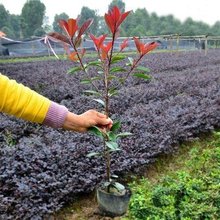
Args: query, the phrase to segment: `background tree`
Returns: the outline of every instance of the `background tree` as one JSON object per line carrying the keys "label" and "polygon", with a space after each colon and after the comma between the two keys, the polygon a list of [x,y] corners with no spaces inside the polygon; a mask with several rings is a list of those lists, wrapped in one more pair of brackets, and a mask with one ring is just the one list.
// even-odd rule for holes
{"label": "background tree", "polygon": [[27,0],[22,9],[21,18],[22,16],[22,22],[26,23],[21,26],[22,28],[23,36],[26,37],[31,37],[34,33],[34,31],[42,27],[45,14],[46,7],[45,6],[40,0]]}
{"label": "background tree", "polygon": [[212,34],[218,36],[216,35],[220,35],[220,21],[218,21],[212,26],[211,31]]}
{"label": "background tree", "polygon": [[[206,35],[206,34],[218,36],[220,35],[220,21],[216,22],[213,26],[211,26],[203,22],[198,22],[189,17],[185,22],[181,22],[172,15],[164,16],[159,16],[155,13],[148,13],[145,7],[141,9],[138,9],[129,15],[128,19],[121,25],[120,36],[149,36],[155,35],[178,34],[190,36],[199,35]],[[5,32],[9,38],[17,38],[30,37],[34,35],[40,36],[53,30],[57,33],[61,31],[58,24],[58,20],[63,19],[67,20],[69,17],[65,12],[55,15],[54,20],[51,27],[46,18],[45,13],[46,8],[40,0],[27,0],[22,9],[21,15],[14,15],[9,13],[6,9],[3,4],[0,4],[0,30]],[[104,17],[98,15],[96,10],[93,10],[87,7],[83,7],[81,10],[81,15],[80,24],[89,18],[94,18],[94,23],[90,26],[90,31],[95,35],[100,35],[106,33],[109,31],[104,24]],[[121,0],[112,0],[108,7],[109,9],[116,5],[124,12],[126,8],[125,3]]]}
{"label": "background tree", "polygon": [[150,28],[152,35],[160,35],[162,30],[161,29],[161,20],[159,16],[155,13],[152,13],[150,16],[150,22],[151,26]]}
{"label": "background tree", "polygon": [[151,21],[150,16],[145,8],[143,9],[138,9],[133,13],[131,13],[127,20],[124,23],[122,27],[127,36],[146,36],[151,27]]}
{"label": "background tree", "polygon": [[69,19],[69,16],[65,13],[64,12],[60,14],[56,14],[54,17],[54,20],[52,25],[53,29],[55,32],[60,32],[58,33],[62,32],[62,29],[60,27],[58,22],[60,22],[58,21],[62,19],[65,20]]}
{"label": "background tree", "polygon": [[98,23],[97,36],[98,36],[108,33],[108,27],[107,29],[106,24],[103,16],[98,16]]}
{"label": "background tree", "polygon": [[20,15],[11,14],[9,17],[10,26],[13,33],[13,36],[10,35],[11,39],[12,37],[15,38],[20,38],[21,31],[20,24]]}
{"label": "background tree", "polygon": [[160,17],[160,27],[161,31],[160,34],[164,35],[175,34],[179,34],[180,30],[180,28],[179,28],[181,24],[181,22],[173,17],[173,15],[167,15],[169,16],[164,16]]}
{"label": "background tree", "polygon": [[14,33],[12,29],[11,27],[10,29],[10,16],[9,12],[5,9],[4,5],[0,4],[0,30],[5,33],[7,37],[14,37]]}
{"label": "background tree", "polygon": [[0,4],[0,29],[5,26],[8,26],[9,24],[9,12],[5,9],[4,5]]}
{"label": "background tree", "polygon": [[[52,25],[49,24],[49,17],[48,16],[44,16],[43,23],[43,30],[44,34],[43,35],[45,34],[53,31]],[[40,36],[42,36],[41,34]]]}
{"label": "background tree", "polygon": [[41,28],[37,28],[34,32],[33,35],[36,36],[40,37],[46,34],[46,33],[43,27],[39,27]]}
{"label": "background tree", "polygon": [[197,29],[195,31],[197,35],[210,34],[210,30],[211,30],[209,26],[209,25],[206,24],[206,23],[199,21],[201,22],[196,22],[196,24],[194,24],[194,27]]}
{"label": "background tree", "polygon": [[14,38],[15,36],[14,35],[14,31],[10,28],[6,26],[5,26],[1,28],[1,31],[5,33],[7,37]]}
{"label": "background tree", "polygon": [[196,29],[196,23],[191,19],[193,18],[187,18],[184,22],[182,26],[182,34],[185,35],[192,36],[197,34]]}
{"label": "background tree", "polygon": [[124,13],[125,11],[125,3],[121,0],[113,0],[108,7],[108,9],[109,11],[112,7],[117,6],[120,10],[121,11]]}

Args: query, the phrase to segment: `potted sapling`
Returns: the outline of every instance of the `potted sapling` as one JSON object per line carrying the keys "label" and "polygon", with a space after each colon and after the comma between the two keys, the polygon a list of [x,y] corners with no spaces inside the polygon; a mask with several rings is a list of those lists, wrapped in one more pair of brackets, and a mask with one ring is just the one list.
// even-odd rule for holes
{"label": "potted sapling", "polygon": [[[67,72],[71,74],[81,71],[84,72],[85,78],[81,82],[89,87],[85,92],[85,93],[89,94],[92,99],[101,105],[104,113],[107,117],[111,117],[110,103],[114,96],[118,95],[118,91],[125,83],[128,77],[132,76],[147,80],[151,77],[147,74],[149,70],[148,68],[138,65],[145,55],[157,47],[157,42],[147,43],[143,43],[136,36],[129,39],[133,40],[137,50],[135,56],[129,57],[124,53],[124,49],[128,46],[129,38],[126,39],[122,41],[118,48],[116,48],[116,40],[118,39],[120,27],[123,22],[129,14],[130,11],[122,13],[118,7],[115,6],[107,12],[104,16],[106,24],[109,29],[110,37],[106,34],[97,37],[92,34],[88,34],[94,44],[97,54],[97,60],[87,61],[84,58],[85,50],[81,45],[82,39],[85,34],[92,23],[92,19],[89,19],[80,26],[78,24],[78,19],[59,20],[59,24],[63,31],[63,33],[52,32],[47,35],[48,38],[62,42],[68,54],[69,59],[74,62],[74,67]],[[100,156],[104,158],[106,170],[106,175],[103,180],[97,188],[97,197],[100,213],[110,216],[119,216],[124,214],[127,210],[131,193],[129,189],[117,181],[118,177],[111,172],[111,156],[116,152],[120,151],[119,140],[124,137],[132,135],[130,132],[121,132],[121,125],[120,121],[115,121],[111,129],[95,127],[90,128],[90,131],[101,139],[103,147],[101,152],[88,152],[88,157],[95,157]],[[94,68],[96,73],[94,76]]]}

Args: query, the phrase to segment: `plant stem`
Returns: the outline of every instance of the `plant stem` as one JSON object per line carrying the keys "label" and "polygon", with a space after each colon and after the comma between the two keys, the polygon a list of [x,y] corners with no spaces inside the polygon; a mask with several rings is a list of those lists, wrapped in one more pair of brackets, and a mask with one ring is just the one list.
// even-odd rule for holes
{"label": "plant stem", "polygon": [[[104,65],[104,78],[105,96],[105,114],[108,119],[109,115],[109,93],[108,95],[109,89],[109,84],[108,77],[111,65],[112,56],[113,54],[113,50],[115,38],[115,33],[113,33],[112,40],[112,47],[111,49],[109,58],[107,59],[108,61],[109,62],[105,63],[107,65]],[[110,182],[111,168],[111,156],[109,150],[106,145],[106,143],[104,143],[105,156],[106,162],[106,169],[107,181]],[[109,192],[109,186],[107,189],[107,192]],[[107,137],[105,140],[106,141],[108,141]]]}
{"label": "plant stem", "polygon": [[131,73],[135,68],[139,62],[142,58],[144,56],[140,56],[134,63],[131,67],[129,71],[128,71],[126,76],[124,78],[124,82],[122,83],[118,83],[115,87],[115,89],[118,89],[120,85],[124,84],[127,79]]}
{"label": "plant stem", "polygon": [[[109,115],[109,101],[108,88],[109,90],[108,85],[109,87],[108,80],[108,68],[104,68],[104,77],[105,93],[105,114],[108,119]],[[110,153],[107,146],[106,145],[106,141],[108,141],[108,137],[105,138],[104,148],[105,152],[106,168],[107,181],[110,182]],[[107,192],[109,192],[109,186],[107,189]]]}
{"label": "plant stem", "polygon": [[[76,53],[78,59],[80,63],[80,65],[82,68],[83,72],[88,75],[88,72],[86,70],[81,58],[79,54],[79,52],[76,47],[72,40],[70,40],[71,45],[74,50]],[[97,92],[99,92],[99,90],[97,86],[91,81],[92,86],[96,89]]]}

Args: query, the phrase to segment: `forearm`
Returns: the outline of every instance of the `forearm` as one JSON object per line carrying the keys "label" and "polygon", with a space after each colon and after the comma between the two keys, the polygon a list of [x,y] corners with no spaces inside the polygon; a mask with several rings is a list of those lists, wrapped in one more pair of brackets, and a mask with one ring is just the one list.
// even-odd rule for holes
{"label": "forearm", "polygon": [[0,112],[4,112],[8,114],[13,115],[17,117],[25,120],[44,124],[54,128],[63,128],[67,130],[70,130],[79,132],[83,132],[87,131],[89,127],[96,126],[104,127],[110,129],[112,125],[112,120],[106,117],[105,115],[93,110],[86,111],[85,113],[78,115],[68,111],[66,107],[51,101],[45,97],[28,88],[21,84],[18,84],[15,80],[11,80],[7,77],[0,74]]}

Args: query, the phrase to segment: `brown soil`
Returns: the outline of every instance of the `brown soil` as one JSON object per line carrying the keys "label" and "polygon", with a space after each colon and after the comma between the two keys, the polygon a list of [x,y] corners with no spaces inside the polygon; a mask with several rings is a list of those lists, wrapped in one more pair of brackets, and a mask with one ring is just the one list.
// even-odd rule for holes
{"label": "brown soil", "polygon": [[64,208],[48,220],[119,220],[122,218],[120,217],[116,217],[114,218],[101,216],[99,212],[97,203],[95,195],[95,193],[90,193],[92,194],[88,194],[81,196],[77,200],[71,204],[68,205],[67,208]]}

